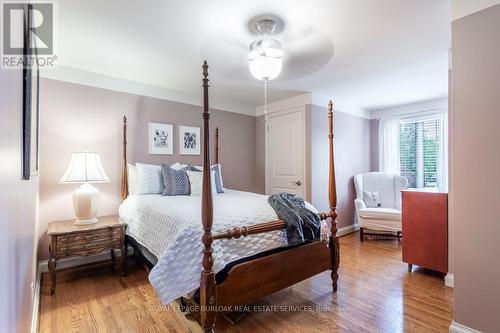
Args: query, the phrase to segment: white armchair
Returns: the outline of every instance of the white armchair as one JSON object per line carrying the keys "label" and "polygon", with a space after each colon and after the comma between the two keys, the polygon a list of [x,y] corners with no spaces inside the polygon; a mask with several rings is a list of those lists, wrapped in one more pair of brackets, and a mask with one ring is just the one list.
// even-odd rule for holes
{"label": "white armchair", "polygon": [[[386,233],[400,238],[402,229],[401,214],[401,190],[406,189],[407,185],[407,178],[397,175],[380,172],[370,172],[354,176],[354,181],[357,197],[355,200],[356,213],[360,227],[360,240],[364,241],[364,235],[370,235],[369,231],[375,231],[377,235]],[[366,201],[368,197],[370,200],[369,205]]]}

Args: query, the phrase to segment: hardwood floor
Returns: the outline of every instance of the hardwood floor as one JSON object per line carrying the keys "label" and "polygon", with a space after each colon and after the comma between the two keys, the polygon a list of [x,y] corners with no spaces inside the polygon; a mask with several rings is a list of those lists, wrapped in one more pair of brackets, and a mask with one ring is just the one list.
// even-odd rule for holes
{"label": "hardwood floor", "polygon": [[[407,265],[401,261],[401,243],[396,240],[372,240],[358,241],[360,236],[356,233],[341,237],[341,263],[339,273],[339,285],[337,293],[332,295],[329,272],[325,272],[292,287],[270,295],[251,307],[254,311],[247,314],[234,326],[221,319],[217,320],[217,332],[425,332],[447,332],[453,316],[453,289],[445,287],[441,276],[418,268],[411,273],[407,273]],[[47,275],[43,275],[40,316],[40,332],[184,332],[193,331],[180,316],[176,315],[171,306],[162,306],[147,278],[147,274],[141,266],[131,263],[128,277],[121,277],[112,272],[110,263],[101,263],[91,267],[66,269],[57,273],[57,288],[54,296],[49,295],[50,281]]]}

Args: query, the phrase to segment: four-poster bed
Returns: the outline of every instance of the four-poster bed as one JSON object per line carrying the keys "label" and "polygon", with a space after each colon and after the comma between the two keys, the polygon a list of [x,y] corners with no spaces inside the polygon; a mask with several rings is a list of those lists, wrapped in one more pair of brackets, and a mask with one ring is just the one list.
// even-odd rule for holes
{"label": "four-poster bed", "polygon": [[[237,261],[228,270],[223,281],[216,282],[216,273],[214,269],[214,242],[243,238],[285,229],[287,225],[285,221],[277,219],[262,223],[234,226],[225,231],[213,233],[214,205],[211,178],[211,169],[210,148],[210,117],[208,87],[208,65],[206,60],[203,65],[203,149],[203,186],[201,198],[201,219],[203,231],[202,239],[202,269],[199,287],[199,297],[194,297],[194,292],[182,299],[190,305],[198,305],[199,313],[194,313],[205,332],[214,332],[216,317],[219,309],[250,304],[267,295],[290,286],[327,270],[331,270],[333,292],[337,291],[338,270],[340,257],[336,221],[336,194],[334,164],[333,129],[333,106],[331,100],[328,106],[329,134],[329,198],[330,212],[318,214],[321,220],[331,219],[330,230],[331,234],[327,242],[320,240],[308,242],[295,246],[284,247]],[[127,142],[127,124],[124,116],[123,123],[122,167],[121,194],[124,201],[128,196],[128,183],[126,146]],[[215,161],[219,162],[219,132],[216,128]],[[235,244],[242,241],[234,240]]]}

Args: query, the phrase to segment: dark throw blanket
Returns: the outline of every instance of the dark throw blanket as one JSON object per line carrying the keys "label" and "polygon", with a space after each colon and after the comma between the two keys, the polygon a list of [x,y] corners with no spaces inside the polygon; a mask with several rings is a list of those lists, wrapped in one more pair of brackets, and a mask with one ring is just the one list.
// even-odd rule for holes
{"label": "dark throw blanket", "polygon": [[320,239],[321,233],[321,224],[319,215],[306,208],[305,204],[303,199],[293,194],[283,192],[281,193],[273,194],[268,198],[268,202],[275,211],[279,218],[285,221],[287,225],[287,238],[288,244],[295,244],[307,241],[311,241]]}

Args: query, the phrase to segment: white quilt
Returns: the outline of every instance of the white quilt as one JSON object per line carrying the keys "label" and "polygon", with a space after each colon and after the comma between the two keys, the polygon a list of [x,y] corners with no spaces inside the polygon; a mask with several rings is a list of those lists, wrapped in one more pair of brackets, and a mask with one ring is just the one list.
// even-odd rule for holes
{"label": "white quilt", "polygon": [[[188,196],[131,195],[122,204],[119,210],[120,218],[127,223],[127,233],[144,246],[159,259],[149,276],[150,281],[163,303],[167,304],[199,287],[202,268],[202,252],[201,196]],[[214,212],[213,233],[219,233],[233,227],[256,224],[277,219],[275,212],[267,202],[267,196],[246,192],[225,189],[225,193],[214,195]],[[214,271],[217,272],[230,262],[287,244],[285,230],[244,237],[237,240],[217,240],[213,242]],[[308,208],[317,212],[309,203]]]}

